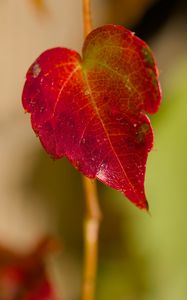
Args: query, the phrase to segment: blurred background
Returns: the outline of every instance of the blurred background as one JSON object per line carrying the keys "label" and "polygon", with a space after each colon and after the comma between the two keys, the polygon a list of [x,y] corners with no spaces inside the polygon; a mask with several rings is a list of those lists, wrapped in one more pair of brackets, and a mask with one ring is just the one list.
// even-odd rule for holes
{"label": "blurred background", "polygon": [[[187,0],[92,0],[92,9],[94,27],[108,23],[120,24],[132,29],[140,37],[146,40],[153,50],[158,62],[163,93],[163,101],[159,112],[151,118],[155,134],[154,150],[149,154],[145,185],[152,216],[147,215],[136,208],[118,192],[98,183],[100,202],[103,214],[100,236],[99,265],[97,287],[97,300],[187,300],[187,294],[187,90]],[[51,235],[61,242],[62,250],[48,262],[48,267],[59,294],[59,300],[79,300],[82,266],[82,229],[84,205],[80,174],[64,159],[55,162],[45,153],[37,139],[32,132],[28,115],[24,114],[21,103],[21,95],[27,69],[40,53],[51,47],[64,46],[80,51],[83,40],[82,15],[82,0],[0,0],[0,35],[1,39],[0,58],[0,83],[1,87],[0,114],[0,246],[25,254],[31,252],[45,235]]]}

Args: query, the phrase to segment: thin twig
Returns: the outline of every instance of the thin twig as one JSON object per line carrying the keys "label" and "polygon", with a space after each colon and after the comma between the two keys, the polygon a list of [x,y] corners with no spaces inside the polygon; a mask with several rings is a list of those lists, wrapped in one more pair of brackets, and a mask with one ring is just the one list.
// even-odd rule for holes
{"label": "thin twig", "polygon": [[89,34],[92,29],[91,11],[91,5],[90,0],[83,0],[83,13],[84,29],[84,35],[85,37]]}
{"label": "thin twig", "polygon": [[[99,228],[101,217],[101,215],[98,198],[97,191],[96,181],[83,176],[83,184],[85,195],[86,211],[84,223],[84,244],[85,248],[84,261],[83,282],[82,295],[82,300],[94,300],[95,294],[95,287],[97,268],[98,246],[98,240]],[[91,17],[91,13],[90,0],[83,0],[83,8],[84,30],[84,36],[86,37],[90,32],[92,28]]]}
{"label": "thin twig", "polygon": [[98,238],[101,215],[100,209],[98,204],[97,189],[95,180],[91,180],[87,177],[83,177],[83,184],[85,193],[86,203],[86,214],[84,222],[84,244],[85,248],[84,265],[82,300],[94,300],[95,291],[95,287],[97,268],[98,244]]}

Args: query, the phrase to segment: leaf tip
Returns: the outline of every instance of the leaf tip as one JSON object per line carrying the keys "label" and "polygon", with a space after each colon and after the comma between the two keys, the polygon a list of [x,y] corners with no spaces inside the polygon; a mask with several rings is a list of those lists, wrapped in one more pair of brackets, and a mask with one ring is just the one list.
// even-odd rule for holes
{"label": "leaf tip", "polygon": [[148,201],[145,199],[143,199],[143,200],[136,203],[135,203],[137,207],[149,214],[150,214],[150,211]]}
{"label": "leaf tip", "polygon": [[144,210],[149,214],[150,214],[150,208],[147,200],[146,199],[145,204]]}

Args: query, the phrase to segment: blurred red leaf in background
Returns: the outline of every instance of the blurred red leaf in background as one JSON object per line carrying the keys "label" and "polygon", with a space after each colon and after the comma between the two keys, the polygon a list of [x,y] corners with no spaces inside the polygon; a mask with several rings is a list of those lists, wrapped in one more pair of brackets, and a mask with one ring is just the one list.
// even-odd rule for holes
{"label": "blurred red leaf in background", "polygon": [[0,247],[0,299],[3,300],[56,300],[55,290],[46,270],[46,266],[45,259],[48,254],[54,251],[55,247],[52,246],[56,244],[50,239],[47,238],[43,240],[33,252],[27,255],[22,255],[9,250],[2,247]]}

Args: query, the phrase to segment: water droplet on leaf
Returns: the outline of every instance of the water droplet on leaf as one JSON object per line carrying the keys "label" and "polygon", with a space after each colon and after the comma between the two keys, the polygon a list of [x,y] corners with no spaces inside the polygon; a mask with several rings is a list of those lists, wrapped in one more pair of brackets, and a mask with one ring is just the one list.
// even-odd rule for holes
{"label": "water droplet on leaf", "polygon": [[32,72],[34,78],[37,78],[41,71],[41,69],[38,63],[37,63],[33,65]]}

